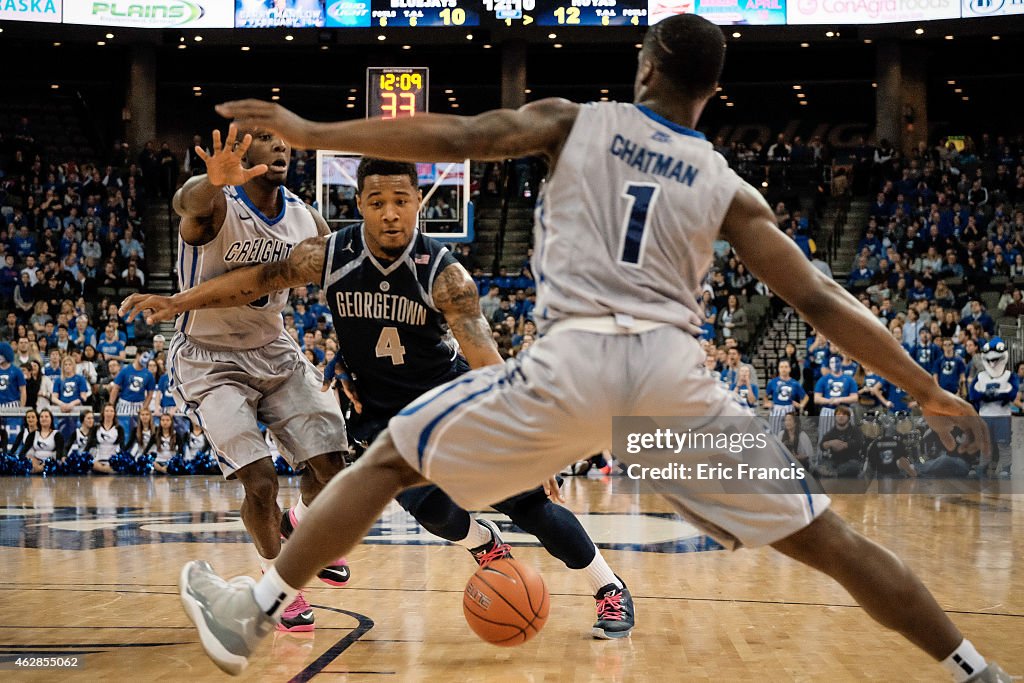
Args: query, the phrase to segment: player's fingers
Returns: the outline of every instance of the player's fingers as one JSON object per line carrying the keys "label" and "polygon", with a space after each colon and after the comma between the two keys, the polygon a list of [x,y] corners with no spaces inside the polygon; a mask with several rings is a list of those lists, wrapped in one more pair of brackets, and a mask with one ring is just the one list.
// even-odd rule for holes
{"label": "player's fingers", "polygon": [[195,150],[197,155],[205,162],[209,162],[211,155],[207,154],[204,149],[199,146],[195,146]]}
{"label": "player's fingers", "polygon": [[321,392],[326,392],[330,390],[333,384],[333,380],[325,379],[321,387]]}
{"label": "player's fingers", "polygon": [[978,417],[966,418],[967,424],[964,429],[969,430],[979,447],[983,463],[991,460],[992,454],[992,445],[990,432],[987,425],[982,418]]}
{"label": "player's fingers", "polygon": [[151,325],[158,322],[174,319],[175,312],[172,306],[163,304],[151,307],[151,313],[146,317],[147,323]]}
{"label": "player's fingers", "polygon": [[252,178],[265,174],[269,170],[269,166],[266,164],[260,164],[249,169],[243,169],[243,175],[246,181]]}
{"label": "player's fingers", "polygon": [[219,129],[215,129],[212,133],[212,150],[214,154],[218,153],[222,148],[221,133]]}
{"label": "player's fingers", "polygon": [[146,302],[150,297],[147,295],[134,294],[123,302],[118,314],[127,319],[132,319],[148,307]]}
{"label": "player's fingers", "polygon": [[244,156],[251,144],[253,139],[251,134],[246,133],[236,147],[234,151],[235,155],[240,158]]}
{"label": "player's fingers", "polygon": [[246,99],[222,103],[215,106],[215,110],[222,116],[226,118],[237,119],[243,119],[253,115],[258,115],[266,112],[268,107],[273,105],[266,102],[254,99]]}
{"label": "player's fingers", "polygon": [[124,315],[127,310],[130,310],[134,302],[143,296],[135,292],[135,294],[128,295],[121,303],[118,311],[120,315]]}
{"label": "player's fingers", "polygon": [[237,138],[238,126],[233,121],[229,126],[227,137],[224,146],[226,150],[233,150]]}
{"label": "player's fingers", "polygon": [[544,483],[544,489],[549,498],[557,502],[563,503],[564,501],[557,478],[553,477]]}

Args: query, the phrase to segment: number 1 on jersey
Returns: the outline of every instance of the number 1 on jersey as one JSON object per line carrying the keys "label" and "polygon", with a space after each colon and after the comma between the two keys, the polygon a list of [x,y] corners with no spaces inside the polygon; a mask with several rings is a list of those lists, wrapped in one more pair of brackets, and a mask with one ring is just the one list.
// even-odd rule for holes
{"label": "number 1 on jersey", "polygon": [[626,184],[621,196],[627,200],[628,206],[623,223],[623,240],[620,261],[626,264],[640,266],[642,258],[642,250],[650,212],[660,192],[660,186],[653,183],[641,183],[631,182]]}
{"label": "number 1 on jersey", "polygon": [[395,327],[384,327],[381,331],[375,349],[375,353],[377,358],[390,357],[393,365],[404,365],[405,347],[401,344],[397,328]]}

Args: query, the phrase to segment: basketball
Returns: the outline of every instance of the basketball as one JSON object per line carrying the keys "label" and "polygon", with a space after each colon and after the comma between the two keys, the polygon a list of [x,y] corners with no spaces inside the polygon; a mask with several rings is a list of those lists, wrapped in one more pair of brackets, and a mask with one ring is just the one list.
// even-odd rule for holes
{"label": "basketball", "polygon": [[471,629],[482,639],[494,645],[509,647],[523,644],[540,632],[547,620],[550,603],[548,591],[541,576],[530,566],[512,559],[500,559],[478,569],[468,582],[464,592],[463,608],[466,619]]}

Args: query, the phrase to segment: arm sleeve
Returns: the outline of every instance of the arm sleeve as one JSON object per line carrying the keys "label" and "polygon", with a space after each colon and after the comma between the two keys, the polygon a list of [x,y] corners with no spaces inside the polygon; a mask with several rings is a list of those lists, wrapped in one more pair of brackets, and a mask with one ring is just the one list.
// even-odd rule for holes
{"label": "arm sleeve", "polygon": [[24,458],[32,448],[34,446],[36,433],[28,434],[21,445],[20,452],[18,453],[19,457]]}
{"label": "arm sleeve", "polygon": [[66,454],[66,443],[61,431],[55,431],[55,446],[57,459],[63,459]]}

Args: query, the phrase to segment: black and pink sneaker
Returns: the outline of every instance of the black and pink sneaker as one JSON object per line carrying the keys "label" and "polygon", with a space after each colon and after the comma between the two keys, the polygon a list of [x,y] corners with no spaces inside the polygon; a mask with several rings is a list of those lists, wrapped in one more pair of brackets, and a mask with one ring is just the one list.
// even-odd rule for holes
{"label": "black and pink sneaker", "polygon": [[593,637],[599,639],[614,639],[628,637],[635,625],[635,613],[633,601],[630,592],[620,577],[619,581],[623,584],[621,588],[613,583],[604,586],[596,593],[595,597],[597,612],[597,620],[592,629]]}
{"label": "black and pink sneaker", "polygon": [[[343,587],[349,582],[351,574],[346,558],[340,557],[329,565],[321,570],[317,575],[322,582],[335,587]],[[289,508],[283,513],[280,525],[281,538],[287,540],[294,531],[298,523],[294,515],[293,509]]]}
{"label": "black and pink sneaker", "polygon": [[307,632],[315,630],[314,614],[309,603],[305,598],[301,591],[295,599],[284,611],[281,616],[281,619],[275,628],[279,631],[294,632]]}
{"label": "black and pink sneaker", "polygon": [[511,547],[509,544],[503,542],[497,527],[493,522],[485,519],[480,519],[475,521],[477,521],[491,532],[491,541],[470,551],[478,565],[482,567],[498,559],[512,558]]}

